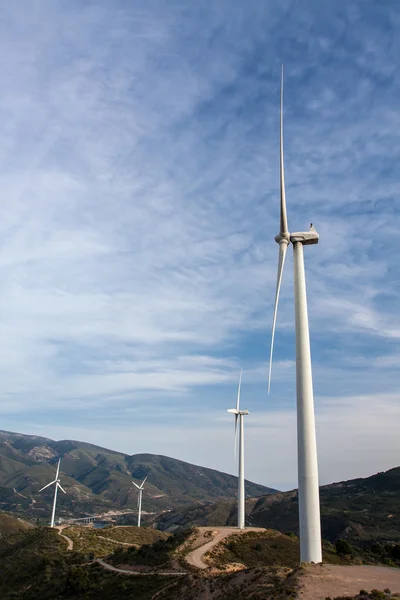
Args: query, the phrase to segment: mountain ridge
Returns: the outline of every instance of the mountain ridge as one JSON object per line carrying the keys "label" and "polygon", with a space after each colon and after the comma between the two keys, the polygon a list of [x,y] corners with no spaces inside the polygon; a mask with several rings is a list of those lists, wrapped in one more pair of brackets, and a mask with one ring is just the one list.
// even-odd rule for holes
{"label": "mountain ridge", "polygon": [[[52,494],[51,488],[39,494],[39,489],[54,479],[56,461],[61,457],[61,481],[68,494],[59,496],[57,511],[62,516],[80,516],[84,513],[104,512],[112,510],[136,510],[137,495],[131,479],[139,481],[148,476],[144,499],[146,511],[158,511],[169,510],[181,505],[207,502],[224,499],[232,499],[236,496],[237,480],[235,476],[159,454],[141,453],[130,455],[85,442],[70,440],[56,441],[46,437],[4,431],[0,431],[0,509],[27,512],[32,516],[44,519]],[[248,481],[246,485],[248,495],[258,497],[277,490]],[[26,499],[30,502],[27,510]]]}

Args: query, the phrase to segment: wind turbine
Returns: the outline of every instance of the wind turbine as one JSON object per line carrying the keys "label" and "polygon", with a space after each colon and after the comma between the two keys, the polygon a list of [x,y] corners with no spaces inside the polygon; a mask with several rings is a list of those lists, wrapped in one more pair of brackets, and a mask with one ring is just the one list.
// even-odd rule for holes
{"label": "wind turbine", "polygon": [[141,512],[142,498],[144,486],[144,484],[148,476],[147,475],[140,486],[138,485],[133,481],[132,482],[136,487],[139,491],[138,496],[138,505],[137,503],[138,509],[138,525],[136,526],[140,527],[141,519]]}
{"label": "wind turbine", "polygon": [[320,512],[318,471],[311,358],[304,263],[303,246],[318,243],[319,235],[311,224],[309,232],[289,233],[287,219],[284,174],[283,139],[283,65],[282,72],[280,106],[280,230],[275,240],[279,245],[279,257],[271,342],[268,391],[270,390],[272,360],[278,304],[287,247],[292,242],[294,253],[294,289],[296,344],[296,370],[297,416],[298,469],[298,488],[300,535],[300,562],[322,563]]}
{"label": "wind turbine", "polygon": [[241,411],[239,407],[240,401],[240,395],[242,375],[242,371],[241,370],[239,381],[237,399],[236,408],[226,411],[235,415],[235,455],[236,457],[237,435],[237,424],[239,418],[239,456],[238,489],[238,529],[244,529],[245,525],[245,495],[244,472],[244,424],[243,417],[249,413],[247,409]]}
{"label": "wind turbine", "polygon": [[59,475],[60,463],[61,459],[59,459],[58,462],[55,480],[54,480],[39,490],[39,492],[43,491],[43,490],[52,485],[55,484],[54,495],[53,505],[52,509],[51,522],[49,526],[54,527],[55,514],[58,488],[60,488],[63,493],[66,493],[64,489],[62,487],[60,483]]}

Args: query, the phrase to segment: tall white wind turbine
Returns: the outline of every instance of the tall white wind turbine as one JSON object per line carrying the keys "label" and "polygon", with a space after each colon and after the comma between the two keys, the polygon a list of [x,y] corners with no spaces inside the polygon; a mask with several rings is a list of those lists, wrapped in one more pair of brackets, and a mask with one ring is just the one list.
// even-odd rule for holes
{"label": "tall white wind turbine", "polygon": [[294,253],[294,297],[295,307],[297,419],[298,467],[298,489],[300,536],[300,562],[322,563],[319,489],[312,373],[304,262],[303,245],[318,244],[319,236],[311,224],[309,232],[289,233],[287,219],[284,174],[283,139],[283,66],[282,73],[280,107],[280,230],[275,240],[279,245],[279,257],[271,342],[268,390],[270,390],[272,360],[278,304],[285,258],[288,245],[292,242]]}
{"label": "tall white wind turbine", "polygon": [[54,480],[39,490],[39,492],[43,491],[43,490],[52,485],[55,484],[54,495],[54,496],[51,519],[50,526],[54,527],[55,514],[58,488],[60,488],[63,493],[66,493],[64,489],[62,487],[60,483],[59,475],[60,463],[61,459],[59,459],[57,467],[55,480]]}
{"label": "tall white wind turbine", "polygon": [[241,370],[239,381],[236,408],[226,411],[235,414],[235,454],[236,456],[237,436],[237,425],[239,419],[239,456],[238,479],[238,529],[245,529],[245,494],[244,471],[244,424],[243,417],[249,413],[248,410],[240,410],[240,397],[242,374]]}
{"label": "tall white wind turbine", "polygon": [[138,509],[138,525],[136,526],[140,527],[141,519],[141,514],[142,498],[144,486],[144,484],[148,476],[146,476],[141,485],[137,485],[134,481],[132,481],[133,485],[139,490],[138,495],[138,505],[137,503]]}

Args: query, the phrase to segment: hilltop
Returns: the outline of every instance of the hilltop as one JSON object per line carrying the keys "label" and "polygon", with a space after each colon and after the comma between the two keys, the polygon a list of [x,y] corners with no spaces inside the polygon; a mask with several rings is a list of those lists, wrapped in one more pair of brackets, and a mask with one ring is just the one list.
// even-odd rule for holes
{"label": "hilltop", "polygon": [[[142,508],[146,511],[159,512],[176,508],[183,505],[199,504],[222,500],[233,500],[237,491],[237,477],[161,455],[147,454],[128,455],[87,443],[71,440],[56,441],[43,437],[0,431],[0,509],[27,514],[34,518],[47,518],[52,491],[48,490],[39,495],[38,490],[55,477],[55,468],[58,458],[62,458],[60,474],[63,486],[68,493],[59,495],[58,515],[79,517],[85,514],[102,513],[113,510],[122,512],[136,509],[137,494],[131,480],[138,482],[148,476]],[[246,491],[249,496],[259,497],[277,490],[246,481]]]}
{"label": "hilltop", "polygon": [[[362,478],[325,485],[320,488],[322,531],[323,538],[333,543],[340,539],[346,539],[359,545],[368,545],[373,540],[400,542],[400,466],[386,472],[376,474],[366,478]],[[246,500],[246,523],[251,526],[275,529],[284,533],[291,532],[298,535],[298,505],[297,490],[293,490]],[[235,502],[219,501],[200,506],[194,505],[156,516],[156,524],[160,529],[173,532],[179,527],[224,525],[231,526],[236,524],[237,506]]]}

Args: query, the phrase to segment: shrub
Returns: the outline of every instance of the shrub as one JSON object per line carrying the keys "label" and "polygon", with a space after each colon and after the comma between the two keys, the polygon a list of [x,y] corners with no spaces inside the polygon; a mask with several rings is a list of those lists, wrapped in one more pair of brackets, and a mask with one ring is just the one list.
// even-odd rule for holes
{"label": "shrub", "polygon": [[391,546],[389,551],[391,556],[393,560],[400,560],[400,544],[394,544],[396,545]]}
{"label": "shrub", "polygon": [[386,600],[386,596],[385,592],[377,590],[378,589],[372,589],[370,593],[370,598],[374,600]]}
{"label": "shrub", "polygon": [[340,556],[348,555],[352,555],[354,551],[352,546],[345,540],[341,539],[340,539],[336,542],[335,546],[337,554],[342,555]]}

